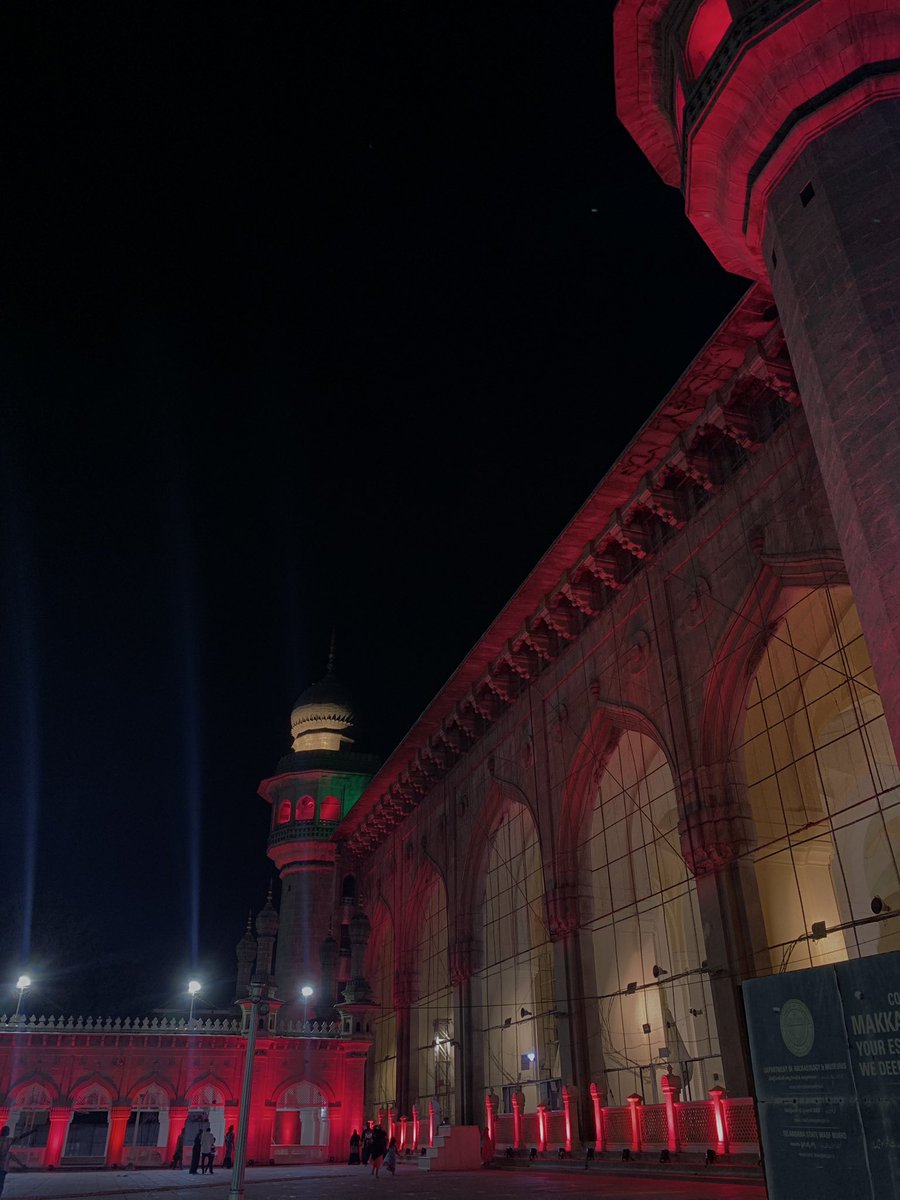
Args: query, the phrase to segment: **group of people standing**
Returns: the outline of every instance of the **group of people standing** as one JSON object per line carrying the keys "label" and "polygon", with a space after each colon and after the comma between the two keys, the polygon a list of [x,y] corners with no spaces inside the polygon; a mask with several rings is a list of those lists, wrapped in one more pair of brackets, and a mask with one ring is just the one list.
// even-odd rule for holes
{"label": "group of people standing", "polygon": [[[189,1174],[214,1174],[213,1168],[216,1148],[215,1136],[212,1132],[210,1126],[206,1126],[197,1132],[192,1144],[191,1156]],[[235,1137],[233,1124],[227,1130],[224,1139],[224,1153],[222,1167],[227,1170],[232,1168]],[[181,1130],[176,1141],[171,1168],[181,1170],[183,1163],[184,1141],[184,1130]]]}
{"label": "group of people standing", "polygon": [[367,1122],[362,1135],[354,1128],[349,1145],[350,1151],[348,1161],[348,1165],[366,1165],[371,1162],[372,1174],[377,1178],[383,1165],[392,1175],[395,1173],[398,1156],[396,1138],[392,1137],[388,1143],[387,1133],[381,1125]]}

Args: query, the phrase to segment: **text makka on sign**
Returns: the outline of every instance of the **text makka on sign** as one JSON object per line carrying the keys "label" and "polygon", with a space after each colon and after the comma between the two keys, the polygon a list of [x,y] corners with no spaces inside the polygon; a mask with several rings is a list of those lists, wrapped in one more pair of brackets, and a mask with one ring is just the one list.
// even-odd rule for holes
{"label": "text makka on sign", "polygon": [[771,1200],[845,1199],[849,1188],[855,1197],[881,1198],[900,1194],[900,952],[749,981],[742,986],[759,1108],[761,1134]]}

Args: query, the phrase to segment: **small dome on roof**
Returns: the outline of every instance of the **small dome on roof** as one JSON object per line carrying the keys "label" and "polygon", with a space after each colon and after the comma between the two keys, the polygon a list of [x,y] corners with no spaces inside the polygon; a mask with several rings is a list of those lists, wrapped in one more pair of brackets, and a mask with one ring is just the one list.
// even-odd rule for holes
{"label": "small dome on roof", "polygon": [[309,706],[337,706],[345,708],[348,712],[352,711],[349,695],[344,686],[332,670],[325,677],[312,685],[304,691],[294,704],[294,710]]}
{"label": "small dome on roof", "polygon": [[317,750],[340,750],[353,743],[344,733],[353,725],[354,714],[351,700],[343,685],[333,672],[329,672],[325,677],[304,691],[294,704],[291,715],[292,746],[294,751]]}

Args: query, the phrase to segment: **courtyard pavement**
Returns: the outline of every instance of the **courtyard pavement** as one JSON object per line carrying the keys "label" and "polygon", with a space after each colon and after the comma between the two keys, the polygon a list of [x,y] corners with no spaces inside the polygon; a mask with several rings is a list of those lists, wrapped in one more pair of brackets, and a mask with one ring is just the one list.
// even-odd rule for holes
{"label": "courtyard pavement", "polygon": [[[376,1194],[420,1200],[447,1200],[465,1195],[466,1200],[521,1200],[530,1197],[596,1197],[600,1200],[765,1200],[763,1185],[707,1180],[639,1177],[629,1178],[595,1172],[562,1172],[534,1167],[515,1171],[483,1170],[461,1173],[426,1173],[411,1163],[401,1163],[394,1178],[385,1173],[376,1181],[366,1167],[316,1166],[293,1168],[252,1168],[247,1171],[245,1200],[347,1200]],[[164,1170],[87,1172],[10,1172],[2,1200],[20,1200],[25,1197],[43,1200],[126,1200],[187,1200],[227,1200],[231,1174],[219,1171],[211,1178]]]}

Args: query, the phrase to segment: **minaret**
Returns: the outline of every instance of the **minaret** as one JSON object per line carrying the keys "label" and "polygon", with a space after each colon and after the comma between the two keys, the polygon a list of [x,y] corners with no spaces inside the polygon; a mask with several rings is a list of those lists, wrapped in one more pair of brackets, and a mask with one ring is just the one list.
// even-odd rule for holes
{"label": "minaret", "polygon": [[257,942],[253,933],[252,912],[248,914],[246,929],[236,948],[237,969],[235,999],[242,999],[249,994],[249,988],[257,953]]}
{"label": "minaret", "polygon": [[265,904],[258,914],[255,922],[257,947],[256,961],[253,978],[268,985],[272,985],[274,978],[273,969],[276,939],[279,928],[279,918],[272,901],[272,891],[270,886]]}
{"label": "minaret", "polygon": [[682,189],[687,215],[726,270],[769,282],[782,324],[808,424],[896,752],[900,755],[900,232],[900,3],[876,0],[620,0],[614,14],[618,114],[664,180]]}
{"label": "minaret", "polygon": [[[314,990],[308,1009],[309,1016],[331,1010],[338,996],[322,994],[320,949],[334,924],[339,887],[335,878],[336,838],[340,823],[359,798],[379,764],[374,756],[354,752],[348,732],[353,726],[353,707],[334,671],[333,643],[326,676],[298,697],[291,714],[292,751],[279,762],[276,775],[262,782],[258,792],[273,806],[267,853],[279,870],[281,881],[279,928],[275,973],[278,995],[298,1013],[301,986],[310,985]],[[333,973],[329,960],[324,982],[333,993]]]}

